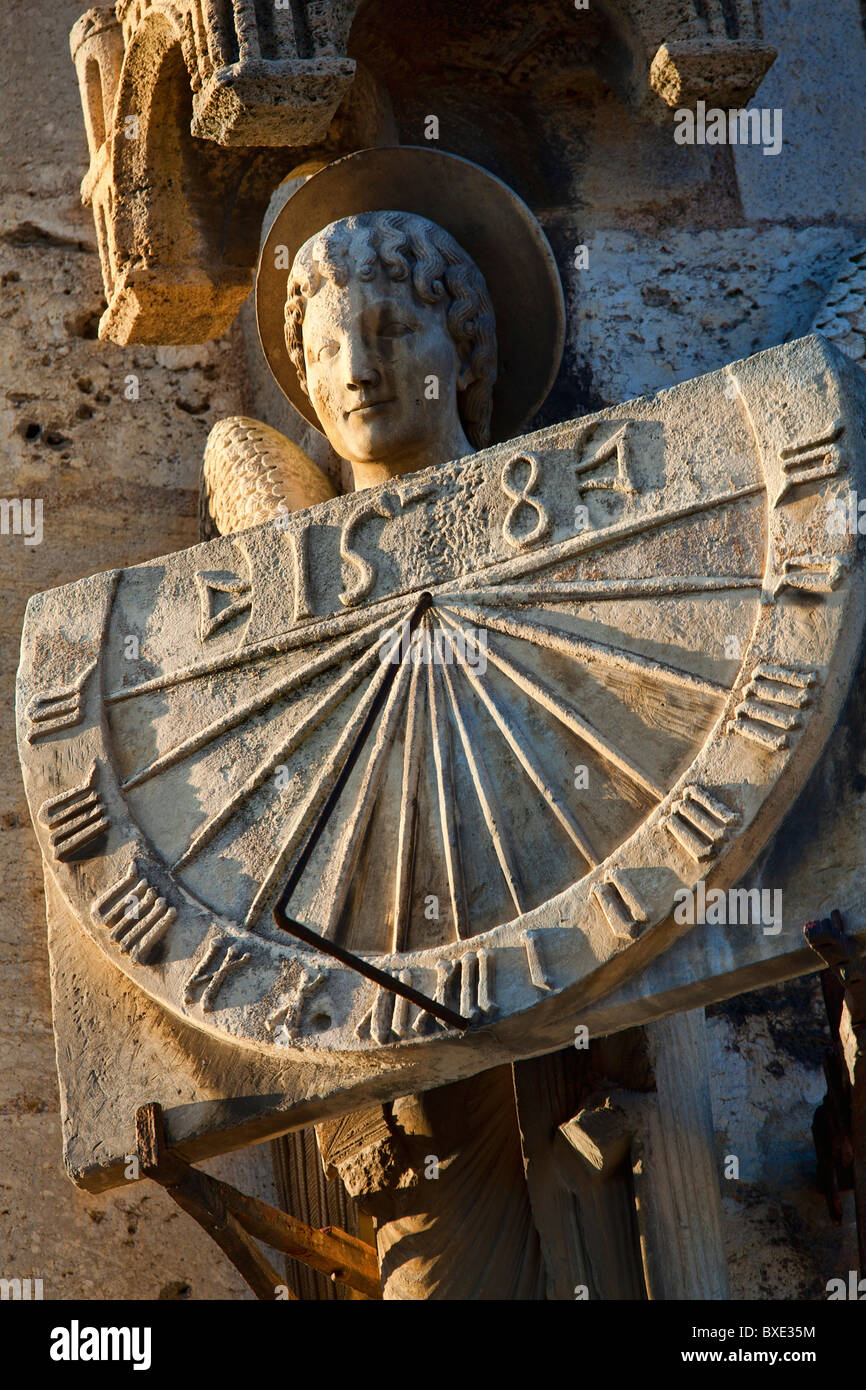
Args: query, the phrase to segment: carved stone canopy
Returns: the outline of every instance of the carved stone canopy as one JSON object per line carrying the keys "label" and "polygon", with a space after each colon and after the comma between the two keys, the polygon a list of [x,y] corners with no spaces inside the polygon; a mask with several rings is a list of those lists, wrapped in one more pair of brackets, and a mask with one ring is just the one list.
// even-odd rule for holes
{"label": "carved stone canopy", "polygon": [[[250,1057],[285,1058],[319,1099],[319,1115],[567,1045],[577,1019],[606,991],[635,980],[689,928],[673,909],[678,895],[723,890],[740,879],[802,786],[839,714],[859,647],[865,610],[856,536],[831,525],[832,500],[865,489],[863,373],[818,339],[804,339],[675,388],[240,534],[34,597],[28,607],[19,684],[20,751],[49,884],[98,951],[172,1018]],[[423,1008],[329,956],[331,942],[470,1021],[462,1038]],[[320,942],[301,944],[275,924],[270,909],[289,882],[292,914]],[[347,781],[339,781],[354,746],[362,753]],[[763,932],[759,921],[730,932]]]}
{"label": "carved stone canopy", "polygon": [[434,25],[443,63],[461,62],[464,90],[489,80],[537,85],[536,55],[549,52],[560,64],[583,43],[586,58],[641,119],[669,120],[671,108],[704,99],[735,106],[748,100],[776,53],[763,41],[757,0],[707,4],[697,0],[605,0],[582,13],[570,4],[538,6],[530,16],[523,4],[478,0],[468,28],[465,4],[444,0],[422,7],[343,0],[257,4],[250,0],[119,0],[116,5],[87,10],[70,33],[90,151],[90,168],[82,184],[82,198],[93,210],[108,306],[100,324],[100,336],[122,344],[200,342],[224,333],[251,287],[261,225],[269,196],[282,179],[357,148],[403,140],[397,109],[419,84],[403,71],[409,53],[422,68],[430,48],[425,26]]}

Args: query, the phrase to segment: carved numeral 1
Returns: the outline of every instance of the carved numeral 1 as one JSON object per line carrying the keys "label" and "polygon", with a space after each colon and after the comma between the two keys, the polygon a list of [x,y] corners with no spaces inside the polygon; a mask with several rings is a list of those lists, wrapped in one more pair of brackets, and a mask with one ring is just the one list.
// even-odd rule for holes
{"label": "carved numeral 1", "polygon": [[844,461],[836,442],[843,432],[844,426],[837,422],[823,435],[815,440],[784,448],[779,452],[784,479],[772,505],[777,506],[794,487],[838,474],[844,467]]}
{"label": "carved numeral 1", "polygon": [[681,798],[674,803],[671,812],[663,821],[665,828],[695,861],[702,861],[712,857],[717,851],[729,826],[739,823],[740,815],[700,785],[692,785],[685,789]]}
{"label": "carved numeral 1", "polygon": [[218,937],[211,945],[201,963],[196,966],[186,981],[184,989],[184,1003],[193,1004],[198,987],[203,986],[199,1002],[203,1012],[209,1012],[213,1010],[217,994],[230,973],[250,960],[250,954],[233,943],[227,945],[227,937]]}
{"label": "carved numeral 1", "polygon": [[103,804],[96,790],[97,768],[95,762],[88,779],[77,787],[45,801],[38,812],[38,818],[48,830],[51,847],[56,860],[66,862],[108,830],[110,824]]}
{"label": "carved numeral 1", "polygon": [[648,920],[648,912],[632,890],[617,871],[608,871],[604,880],[593,888],[593,894],[607,922],[616,937],[632,939],[637,935],[641,925]]}
{"label": "carved numeral 1", "polygon": [[27,741],[31,744],[60,730],[73,727],[79,723],[83,712],[83,689],[87,678],[97,665],[94,660],[73,684],[67,687],[31,697],[25,709],[25,717],[29,725]]}
{"label": "carved numeral 1", "polygon": [[780,751],[789,745],[788,733],[800,727],[802,723],[800,710],[811,702],[809,687],[817,682],[817,674],[813,671],[801,671],[760,662],[754,669],[751,679],[744,691],[744,697],[726,726],[727,731],[736,733],[768,750]]}
{"label": "carved numeral 1", "polygon": [[527,960],[531,982],[539,990],[548,991],[553,989],[554,985],[543,959],[541,948],[541,941],[544,935],[544,930],[527,929],[523,931],[522,938]]}
{"label": "carved numeral 1", "polygon": [[176,909],[168,905],[166,898],[158,896],[145,878],[139,876],[137,865],[134,859],[125,874],[106,891],[95,900],[91,908],[91,917],[96,924],[109,928],[109,937],[118,944],[121,951],[137,962],[146,963],[149,953],[162,938],[176,918]]}

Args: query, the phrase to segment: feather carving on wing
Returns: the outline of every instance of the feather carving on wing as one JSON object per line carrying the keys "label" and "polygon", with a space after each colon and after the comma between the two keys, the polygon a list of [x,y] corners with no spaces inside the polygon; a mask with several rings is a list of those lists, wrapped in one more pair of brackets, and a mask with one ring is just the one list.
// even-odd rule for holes
{"label": "feather carving on wing", "polygon": [[239,531],[267,522],[281,513],[295,511],[335,497],[337,493],[330,479],[301,448],[277,430],[251,417],[233,416],[219,421],[210,432],[204,454],[200,504],[201,536],[206,539]]}

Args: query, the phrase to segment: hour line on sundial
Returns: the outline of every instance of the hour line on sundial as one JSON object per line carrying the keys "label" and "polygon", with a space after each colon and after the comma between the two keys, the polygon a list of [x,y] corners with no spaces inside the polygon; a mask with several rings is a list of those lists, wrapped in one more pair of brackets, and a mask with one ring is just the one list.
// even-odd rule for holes
{"label": "hour line on sundial", "polygon": [[486,565],[456,577],[451,586],[464,585],[475,587],[503,582],[550,567],[594,550],[609,546],[643,533],[689,517],[733,503],[765,491],[765,485],[763,481],[748,484],[708,498],[696,499],[665,511],[657,511],[595,531],[584,531],[548,546],[540,553],[535,550]]}
{"label": "hour line on sundial", "polygon": [[313,624],[279,633],[261,641],[225,654],[206,659],[151,678],[136,685],[122,686],[104,696],[104,703],[110,705],[171,688],[183,683],[279,656],[356,632],[360,628],[383,619],[406,602],[403,595],[387,595],[375,605],[375,615],[370,611],[374,605],[364,610],[334,614]]}
{"label": "hour line on sundial", "polygon": [[762,589],[762,576],[702,576],[686,575],[667,578],[649,577],[587,581],[554,581],[543,584],[521,585],[507,583],[485,588],[448,589],[447,597],[453,600],[466,600],[495,605],[509,605],[513,603],[532,603],[537,605],[599,601],[634,600],[682,595]]}
{"label": "hour line on sundial", "polygon": [[[298,689],[360,650],[362,654],[354,670],[360,681],[367,667],[373,665],[376,647],[370,645],[370,639],[381,631],[390,620],[389,616],[377,615],[371,622],[340,640],[312,659],[280,678],[263,692],[236,706],[218,719],[167,749],[150,763],[133,774],[123,783],[123,790],[133,788],[194,753],[278,700]],[[332,708],[331,700],[337,702],[354,687],[347,674],[342,680],[347,683],[335,686],[324,695],[322,708]],[[270,762],[260,781],[271,774],[273,768]],[[287,751],[284,746],[274,766],[281,762]]]}
{"label": "hour line on sundial", "polygon": [[455,935],[459,940],[468,935],[468,917],[460,842],[456,817],[456,803],[453,784],[452,756],[444,696],[438,679],[436,666],[430,662],[427,672],[428,695],[436,781],[437,804]]}
{"label": "hour line on sundial", "polygon": [[479,805],[504,879],[516,911],[520,916],[524,911],[525,891],[506,827],[507,823],[499,804],[481,748],[474,746],[468,731],[461,703],[447,664],[440,669]]}
{"label": "hour line on sundial", "polygon": [[407,720],[404,738],[404,751],[398,831],[397,856],[394,891],[392,953],[399,953],[405,948],[410,912],[410,898],[418,806],[418,795],[422,756],[423,723],[420,714],[420,663],[413,663],[410,679]]}
{"label": "hour line on sundial", "polygon": [[[285,885],[273,909],[273,916],[278,927],[395,993],[402,994],[451,1026],[465,1031],[470,1021],[440,1004],[289,916],[287,910],[290,899],[335,808],[352,771],[401,670],[405,676],[406,664],[384,660],[364,699],[344,732],[329,760],[330,766],[299,815],[290,837],[261,886],[247,919],[248,923],[271,891],[271,885],[300,844],[300,848]],[[410,640],[432,602],[431,594],[424,591],[406,621],[403,634],[396,634],[398,643],[404,634]]]}
{"label": "hour line on sundial", "polygon": [[325,922],[324,936],[331,937],[336,930],[352,883],[365,836],[389,753],[396,737],[403,698],[414,668],[407,663],[401,663],[385,703],[384,711],[354,804],[347,818],[346,825],[329,867],[328,879],[323,885],[324,900],[323,915]]}
{"label": "hour line on sundial", "polygon": [[471,622],[525,641],[540,643],[581,663],[599,663],[642,677],[652,677],[710,698],[726,698],[729,692],[726,686],[707,677],[699,676],[667,663],[597,639],[581,637],[549,626],[525,615],[517,618],[489,614],[461,603],[441,605]]}
{"label": "hour line on sundial", "polygon": [[[522,732],[516,718],[508,714],[472,667],[467,665],[465,673],[497,728],[511,749],[520,765],[591,868],[596,866],[599,861],[584,832],[563,800],[554,790],[549,779],[545,777],[533,760],[528,739]],[[522,913],[523,909],[512,885],[507,867],[500,856],[500,861],[518,911]],[[453,629],[462,632],[469,643],[478,642],[461,628],[445,612],[443,616]],[[500,669],[509,664],[496,662]],[[446,666],[445,675],[449,679]]]}
{"label": "hour line on sundial", "polygon": [[[622,753],[615,748],[592,724],[580,715],[558,695],[516,662],[504,656],[488,639],[486,654],[488,662],[496,666],[517,687],[550,713],[579,738],[593,748],[603,759],[617,767],[655,799],[662,799],[665,793],[661,787],[655,783]],[[476,640],[450,618],[448,607],[442,605],[442,617],[463,633],[468,642]],[[592,854],[582,851],[592,864],[597,862]]]}

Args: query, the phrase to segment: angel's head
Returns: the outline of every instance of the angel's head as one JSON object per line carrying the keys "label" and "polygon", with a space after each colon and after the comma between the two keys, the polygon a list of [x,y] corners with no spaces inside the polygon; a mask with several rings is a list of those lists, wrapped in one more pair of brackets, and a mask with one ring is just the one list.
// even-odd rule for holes
{"label": "angel's head", "polygon": [[395,210],[355,215],[330,224],[300,247],[290,272],[285,310],[286,344],[297,374],[335,451],[353,464],[357,486],[465,455],[489,443],[492,396],[497,367],[495,320],[485,281],[476,265],[446,230],[420,216]]}

